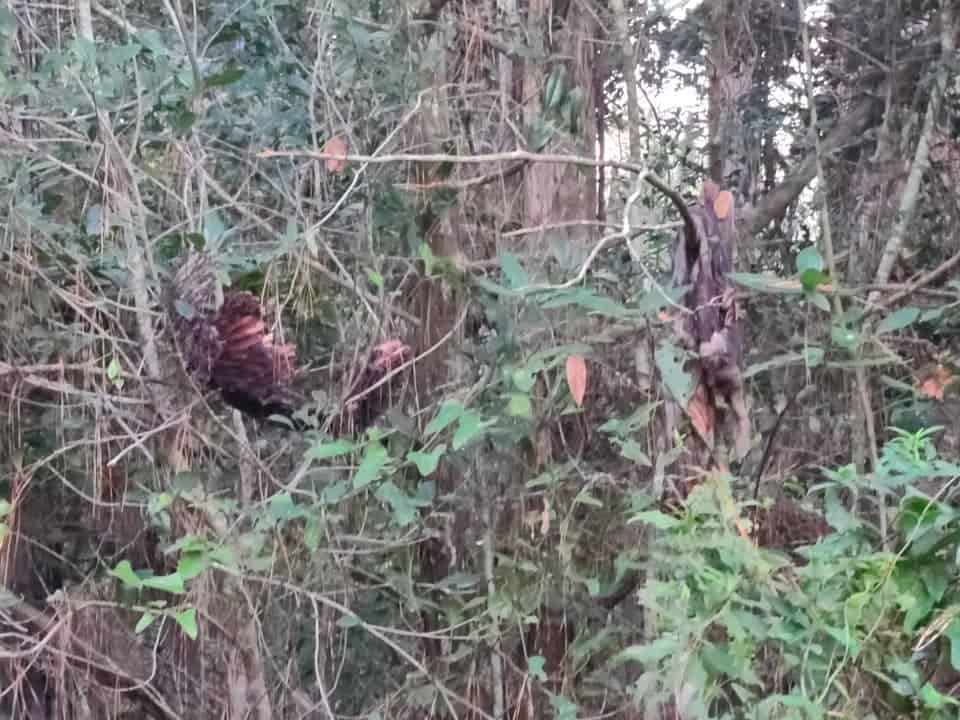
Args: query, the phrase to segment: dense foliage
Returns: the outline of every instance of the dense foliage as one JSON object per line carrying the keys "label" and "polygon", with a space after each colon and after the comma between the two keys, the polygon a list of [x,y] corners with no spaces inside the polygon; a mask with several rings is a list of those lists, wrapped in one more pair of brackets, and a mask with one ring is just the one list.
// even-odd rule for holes
{"label": "dense foliage", "polygon": [[[949,2],[784,3],[777,0],[706,0],[700,3],[530,0],[297,0],[32,3],[0,7],[0,176],[2,183],[0,391],[6,411],[0,449],[0,717],[208,718],[955,717],[960,696],[960,432],[957,427],[960,227],[960,18]],[[661,183],[692,204],[708,178],[736,196],[738,298],[745,341],[742,365],[753,434],[747,458],[731,462],[722,443],[705,455],[692,378],[671,324],[682,293],[671,285],[671,256],[684,223]],[[169,299],[177,261],[192,247],[212,258],[223,289],[252,291],[267,311],[259,333],[296,345],[304,407],[297,426],[242,417],[184,367],[175,328],[203,309]],[[371,427],[343,429],[322,422],[354,404],[369,346],[402,336],[416,358],[383,380],[392,401]]]}

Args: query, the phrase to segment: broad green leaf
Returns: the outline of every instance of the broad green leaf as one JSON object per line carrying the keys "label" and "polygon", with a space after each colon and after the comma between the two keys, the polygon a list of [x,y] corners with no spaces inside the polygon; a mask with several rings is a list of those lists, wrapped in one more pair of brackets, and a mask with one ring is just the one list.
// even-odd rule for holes
{"label": "broad green leaf", "polygon": [[206,549],[209,561],[218,564],[224,568],[234,570],[238,569],[239,565],[234,547],[227,545],[220,545]]}
{"label": "broad green leaf", "polygon": [[536,382],[536,373],[529,368],[519,368],[512,373],[511,378],[514,386],[522,393],[530,393]]}
{"label": "broad green leaf", "polygon": [[388,479],[377,488],[376,497],[390,506],[397,525],[401,527],[406,527],[416,520],[417,514],[417,505],[412,498],[405,493]]}
{"label": "broad green leaf", "polygon": [[633,645],[624,649],[612,659],[615,664],[631,661],[638,662],[646,666],[652,665],[666,658],[679,652],[683,649],[679,639],[674,636],[663,636],[646,645]]}
{"label": "broad green leaf", "polygon": [[829,276],[819,270],[808,269],[802,272],[799,277],[801,286],[805,292],[810,293],[815,290],[818,286],[829,282]]}
{"label": "broad green leaf", "polygon": [[343,614],[336,623],[339,628],[347,629],[359,626],[362,624],[362,620],[358,616],[351,614]]}
{"label": "broad green leaf", "polygon": [[246,72],[243,68],[229,65],[220,71],[212,74],[205,79],[204,84],[209,88],[226,86],[236,82],[242,78]]}
{"label": "broad green leaf", "polygon": [[196,618],[196,608],[189,608],[176,614],[175,619],[178,624],[187,636],[196,641],[198,634],[198,628]]}
{"label": "broad green leaf", "polygon": [[353,478],[353,486],[354,490],[360,490],[376,480],[389,461],[389,454],[379,441],[371,441],[368,445],[363,458]]}
{"label": "broad green leaf", "polygon": [[959,702],[950,696],[942,693],[938,690],[928,681],[920,689],[919,696],[925,707],[936,710],[945,708],[950,705],[956,706]]}
{"label": "broad green leaf", "polygon": [[118,359],[115,355],[107,367],[107,377],[112,382],[117,380],[120,376],[122,368]]}
{"label": "broad green leaf", "polygon": [[528,674],[533,677],[541,681],[545,682],[547,678],[544,670],[546,661],[544,657],[539,655],[535,655],[527,658],[528,666]]}
{"label": "broad green leaf", "polygon": [[501,253],[500,258],[500,263],[506,282],[507,287],[513,290],[521,289],[529,285],[529,277],[514,254],[506,253]]}
{"label": "broad green leaf", "polygon": [[142,586],[148,587],[174,594],[181,594],[185,593],[184,579],[179,573],[175,572],[167,575],[149,577],[142,579]]}
{"label": "broad green leaf", "polygon": [[305,456],[307,459],[320,460],[336,457],[352,452],[357,446],[353,443],[343,440],[337,440],[337,441],[318,444],[313,446],[306,451]]}
{"label": "broad green leaf", "polygon": [[842,348],[849,350],[855,349],[860,343],[861,338],[860,334],[848,328],[841,325],[834,324],[831,329],[831,339],[834,344]]}
{"label": "broad green leaf", "polygon": [[178,561],[176,573],[185,581],[198,576],[208,567],[209,563],[206,553],[194,552],[182,554]]}
{"label": "broad green leaf", "polygon": [[532,416],[532,405],[529,395],[518,393],[510,393],[507,409],[508,414],[513,417],[521,417],[528,418]]}
{"label": "broad green leaf", "polygon": [[553,309],[571,306],[578,306],[597,314],[614,318],[625,318],[638,313],[608,297],[599,295],[589,288],[569,288],[536,296],[536,302],[542,309]]}
{"label": "broad green leaf", "polygon": [[319,548],[321,536],[322,526],[319,520],[316,516],[309,516],[305,524],[303,538],[305,547],[313,553]]}
{"label": "broad green leaf", "polygon": [[130,42],[125,44],[112,46],[103,53],[103,60],[105,65],[111,65],[116,67],[120,67],[129,62],[138,55],[143,48],[139,43],[134,42]]}
{"label": "broad green leaf", "polygon": [[275,522],[282,522],[301,517],[305,514],[304,508],[298,507],[292,495],[288,492],[274,494],[270,499],[268,507],[271,519]]}
{"label": "broad green leaf", "polygon": [[694,389],[693,378],[684,368],[684,361],[680,350],[668,342],[660,346],[655,353],[655,362],[668,389],[673,397],[682,407],[686,407]]}
{"label": "broad green leaf", "polygon": [[765,372],[782,367],[803,363],[809,367],[815,367],[821,364],[824,358],[824,350],[816,346],[810,346],[802,352],[784,354],[775,356],[764,362],[751,365],[744,371],[744,380]]}
{"label": "broad green leaf", "polygon": [[347,495],[350,488],[348,483],[342,480],[338,480],[324,488],[321,494],[321,502],[325,505],[335,505]]}
{"label": "broad green leaf", "polygon": [[621,443],[620,449],[622,456],[644,467],[652,467],[651,460],[643,450],[640,444],[634,440],[629,439]]}
{"label": "broad green leaf", "polygon": [[797,256],[797,272],[801,275],[808,271],[822,271],[824,268],[824,261],[818,250],[814,246],[810,246],[803,249]]}
{"label": "broad green leaf", "polygon": [[127,587],[133,589],[137,589],[143,586],[142,580],[134,571],[129,561],[121,560],[114,569],[109,571],[109,574],[119,579]]}
{"label": "broad green leaf", "polygon": [[409,451],[406,457],[407,461],[412,462],[415,464],[421,477],[428,477],[437,469],[439,462],[446,450],[446,444],[441,444],[431,452],[417,451]]}
{"label": "broad green leaf", "polygon": [[135,634],[140,634],[144,631],[155,621],[157,616],[153,613],[145,612],[138,621],[135,627]]}
{"label": "broad green leaf", "polygon": [[226,229],[221,215],[216,210],[209,210],[204,217],[203,231],[206,247],[211,248],[215,248],[224,234]]}
{"label": "broad green leaf", "polygon": [[464,407],[459,401],[447,400],[442,404],[436,416],[427,425],[424,432],[427,435],[432,435],[440,432],[458,420],[464,414]]}
{"label": "broad green leaf", "polygon": [[877,326],[876,333],[879,335],[900,330],[909,326],[918,320],[921,314],[921,309],[911,306],[907,306],[899,309],[884,318]]}
{"label": "broad green leaf", "polygon": [[651,510],[638,513],[632,516],[629,521],[630,524],[639,523],[648,524],[660,530],[668,530],[683,524],[681,520],[656,510]]}
{"label": "broad green leaf", "polygon": [[436,260],[431,247],[426,243],[421,243],[419,247],[419,254],[424,263],[424,267],[425,275],[429,277],[433,272],[433,268]]}
{"label": "broad green leaf", "polygon": [[816,307],[827,313],[833,312],[828,298],[823,293],[817,292],[809,292],[806,297],[807,300]]}
{"label": "broad green leaf", "polygon": [[478,413],[471,411],[466,411],[459,419],[458,427],[454,434],[452,441],[452,449],[456,451],[462,449],[474,440],[482,436],[486,428],[491,422],[484,422],[482,418]]}
{"label": "broad green leaf", "polygon": [[944,634],[950,640],[950,662],[955,671],[960,671],[960,617],[954,616],[947,628]]}

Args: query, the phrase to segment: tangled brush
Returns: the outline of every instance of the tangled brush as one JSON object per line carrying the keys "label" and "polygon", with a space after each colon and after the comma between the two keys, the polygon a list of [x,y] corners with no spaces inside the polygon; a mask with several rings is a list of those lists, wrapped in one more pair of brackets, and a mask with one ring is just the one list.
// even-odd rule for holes
{"label": "tangled brush", "polygon": [[[263,308],[257,297],[246,291],[230,291],[223,294],[222,303],[218,303],[219,285],[209,255],[191,250],[177,264],[166,302],[174,338],[187,373],[201,388],[219,390],[225,403],[252,417],[263,419],[276,415],[285,417],[296,427],[304,427],[293,415],[305,401],[305,396],[292,388],[297,352],[292,344],[274,344],[273,334],[267,332]],[[335,433],[364,428],[374,421],[389,400],[389,389],[381,380],[409,356],[410,348],[395,338],[375,347],[364,366],[349,386],[346,403],[332,424]]]}

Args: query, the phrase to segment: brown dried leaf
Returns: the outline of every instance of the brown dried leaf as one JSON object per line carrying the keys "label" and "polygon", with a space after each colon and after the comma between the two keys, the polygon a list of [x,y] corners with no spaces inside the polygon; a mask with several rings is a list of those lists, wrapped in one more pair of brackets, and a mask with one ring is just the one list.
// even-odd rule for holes
{"label": "brown dried leaf", "polygon": [[[341,136],[335,136],[330,138],[324,146],[322,151],[323,155],[346,156],[348,149],[347,143]],[[328,172],[337,173],[346,168],[346,161],[345,157],[328,157],[325,162],[325,166]]]}
{"label": "brown dried leaf", "polygon": [[718,219],[723,220],[729,215],[733,205],[733,195],[728,191],[722,191],[718,193],[713,201],[713,205],[714,211]]}
{"label": "brown dried leaf", "polygon": [[566,365],[566,374],[568,385],[575,403],[578,407],[582,407],[586,389],[587,373],[585,362],[583,358],[577,355],[570,355],[567,360]]}

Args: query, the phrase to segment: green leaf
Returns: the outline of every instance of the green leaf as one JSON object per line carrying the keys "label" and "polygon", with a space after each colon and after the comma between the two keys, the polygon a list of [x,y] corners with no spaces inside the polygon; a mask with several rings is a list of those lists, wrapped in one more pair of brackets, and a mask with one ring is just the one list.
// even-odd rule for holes
{"label": "green leaf", "polygon": [[353,443],[343,440],[336,440],[338,441],[318,444],[313,446],[306,451],[305,458],[313,460],[322,460],[340,456],[352,452],[357,446]]}
{"label": "green leaf", "polygon": [[824,350],[816,346],[809,346],[802,352],[784,354],[776,356],[764,362],[751,365],[745,370],[743,377],[747,379],[768,371],[787,366],[803,363],[810,367],[815,367],[821,364],[824,358]]}
{"label": "green leaf", "polygon": [[209,565],[207,553],[199,552],[189,552],[181,555],[178,561],[176,574],[180,576],[184,581],[189,580],[200,575]]}
{"label": "green leaf", "polygon": [[954,617],[948,626],[944,634],[950,640],[950,659],[952,667],[957,671],[960,671],[960,618]]}
{"label": "green leaf", "polygon": [[216,563],[224,568],[232,570],[237,570],[239,566],[235,549],[227,545],[220,545],[208,549],[209,562]]}
{"label": "green leaf", "polygon": [[109,574],[119,579],[127,587],[133,589],[140,589],[143,585],[142,580],[134,571],[129,561],[121,560],[114,569],[109,571]]}
{"label": "green leaf", "polygon": [[204,217],[203,231],[206,247],[211,248],[215,248],[225,233],[225,225],[221,216],[216,210],[209,210]]}
{"label": "green leaf", "polygon": [[275,522],[283,522],[300,517],[304,516],[305,510],[297,506],[292,495],[288,492],[276,493],[271,497],[268,506],[271,519]]}
{"label": "green leaf", "polygon": [[377,271],[370,269],[366,271],[367,276],[371,283],[377,290],[381,290],[384,284],[384,280],[382,274]]}
{"label": "green leaf", "polygon": [[472,411],[467,411],[459,419],[458,427],[454,434],[452,441],[452,449],[456,451],[462,449],[474,440],[482,436],[486,428],[490,423],[484,422],[479,414]]}
{"label": "green leaf", "polygon": [[390,506],[397,525],[401,527],[406,527],[416,520],[417,514],[417,505],[412,498],[405,493],[391,481],[388,480],[381,484],[376,493],[376,497]]}
{"label": "green leaf", "polygon": [[808,269],[802,272],[799,277],[803,291],[807,293],[813,292],[819,285],[826,284],[829,280],[829,276],[819,270]]}
{"label": "green leaf", "polygon": [[510,393],[507,410],[509,415],[515,417],[521,417],[528,418],[532,416],[532,404],[529,395],[517,393]]}
{"label": "green leaf", "polygon": [[934,687],[931,683],[927,682],[920,688],[919,696],[924,705],[929,708],[935,709],[942,709],[950,705],[957,705],[958,701],[950,696],[942,693]]}
{"label": "green leaf", "polygon": [[578,306],[598,315],[621,319],[641,314],[639,310],[632,310],[608,297],[600,295],[588,288],[568,288],[558,291],[552,291],[536,296],[536,304],[545,309],[553,309],[570,306]]}
{"label": "green leaf", "polygon": [[432,275],[434,266],[436,261],[431,247],[426,243],[421,243],[419,247],[419,254],[424,263],[424,271],[426,276],[428,277]]}
{"label": "green leaf", "polygon": [[656,510],[651,510],[642,512],[636,514],[629,520],[629,524],[640,523],[648,524],[660,530],[668,530],[683,524],[681,520]]}
{"label": "green leaf", "polygon": [[121,45],[117,45],[109,48],[103,54],[103,60],[105,65],[111,65],[119,68],[129,62],[138,55],[142,48],[140,44],[135,42],[131,42]]}
{"label": "green leaf", "polygon": [[349,490],[349,484],[341,479],[323,488],[321,495],[321,502],[325,505],[335,505],[347,495]]}
{"label": "green leaf", "polygon": [[675,654],[682,650],[681,643],[677,637],[669,636],[663,636],[646,645],[634,645],[624,649],[612,659],[615,664],[631,661],[637,662],[647,666],[652,665],[667,657]]}
{"label": "green leaf", "polygon": [[314,553],[319,547],[320,543],[322,526],[318,518],[314,516],[309,516],[304,527],[303,541],[306,548]]}
{"label": "green leaf", "polygon": [[390,459],[387,451],[379,441],[373,440],[367,446],[365,454],[353,478],[353,489],[359,490],[367,486],[376,480]]}
{"label": "green leaf", "polygon": [[209,75],[205,80],[204,84],[209,88],[220,87],[235,83],[243,77],[246,71],[242,68],[233,65],[229,65],[221,71]]}
{"label": "green leaf", "polygon": [[806,297],[808,301],[818,308],[828,313],[833,312],[828,298],[823,293],[817,292],[809,292]]}
{"label": "green leaf", "polygon": [[12,506],[8,501],[4,499],[0,499],[0,518],[6,517],[10,513]]}
{"label": "green leaf", "polygon": [[446,450],[446,444],[441,444],[431,452],[417,451],[409,451],[406,457],[407,461],[412,462],[415,464],[421,477],[427,477],[433,473],[437,469],[439,462]]}
{"label": "green leaf", "polygon": [[173,594],[182,594],[186,591],[183,577],[177,572],[166,575],[149,577],[145,578],[141,581],[143,586],[159,590]]}
{"label": "green leaf", "polygon": [[884,318],[878,325],[876,331],[877,335],[896,331],[908,327],[918,320],[921,314],[921,309],[911,306],[901,308]]}
{"label": "green leaf", "polygon": [[801,275],[809,271],[814,271],[818,272],[824,270],[824,261],[818,250],[813,246],[809,246],[801,251],[797,257],[797,272]]}
{"label": "green leaf", "polygon": [[514,254],[506,253],[501,253],[500,258],[500,264],[506,281],[507,287],[513,290],[520,289],[529,285],[529,277]]}
{"label": "green leaf", "polygon": [[529,675],[545,683],[547,679],[545,672],[545,658],[539,655],[529,656],[527,660],[528,664],[528,669],[527,671]]}
{"label": "green leaf", "polygon": [[107,367],[107,377],[111,382],[115,382],[120,376],[122,369],[121,365],[117,357],[115,355]]}
{"label": "green leaf", "polygon": [[655,362],[668,389],[673,397],[682,407],[686,407],[694,390],[693,377],[683,368],[684,363],[681,351],[668,342],[661,345],[655,353]]}
{"label": "green leaf", "polygon": [[148,628],[156,619],[156,615],[149,612],[145,612],[138,621],[135,627],[135,634],[140,634]]}
{"label": "green leaf", "polygon": [[513,372],[511,376],[513,384],[520,392],[529,393],[536,383],[536,373],[529,368],[519,368]]}
{"label": "green leaf", "polygon": [[171,113],[170,118],[170,123],[173,129],[180,133],[184,133],[190,130],[193,126],[197,119],[196,114],[185,107],[180,107]]}
{"label": "green leaf", "polygon": [[854,350],[860,343],[861,338],[860,334],[842,325],[834,324],[831,329],[831,340],[836,345],[847,350]]}
{"label": "green leaf", "polygon": [[621,443],[621,454],[626,458],[644,467],[653,467],[650,459],[643,450],[640,444],[634,440],[629,439]]}
{"label": "green leaf", "polygon": [[195,641],[198,635],[198,628],[196,618],[196,608],[189,608],[176,614],[175,619],[177,623],[188,637]]}
{"label": "green leaf", "polygon": [[437,415],[429,422],[424,431],[425,435],[432,435],[440,432],[461,418],[464,412],[464,407],[459,401],[448,400],[443,403],[438,411]]}
{"label": "green leaf", "polygon": [[351,614],[343,614],[336,623],[339,628],[347,629],[361,625],[362,621],[358,616]]}

